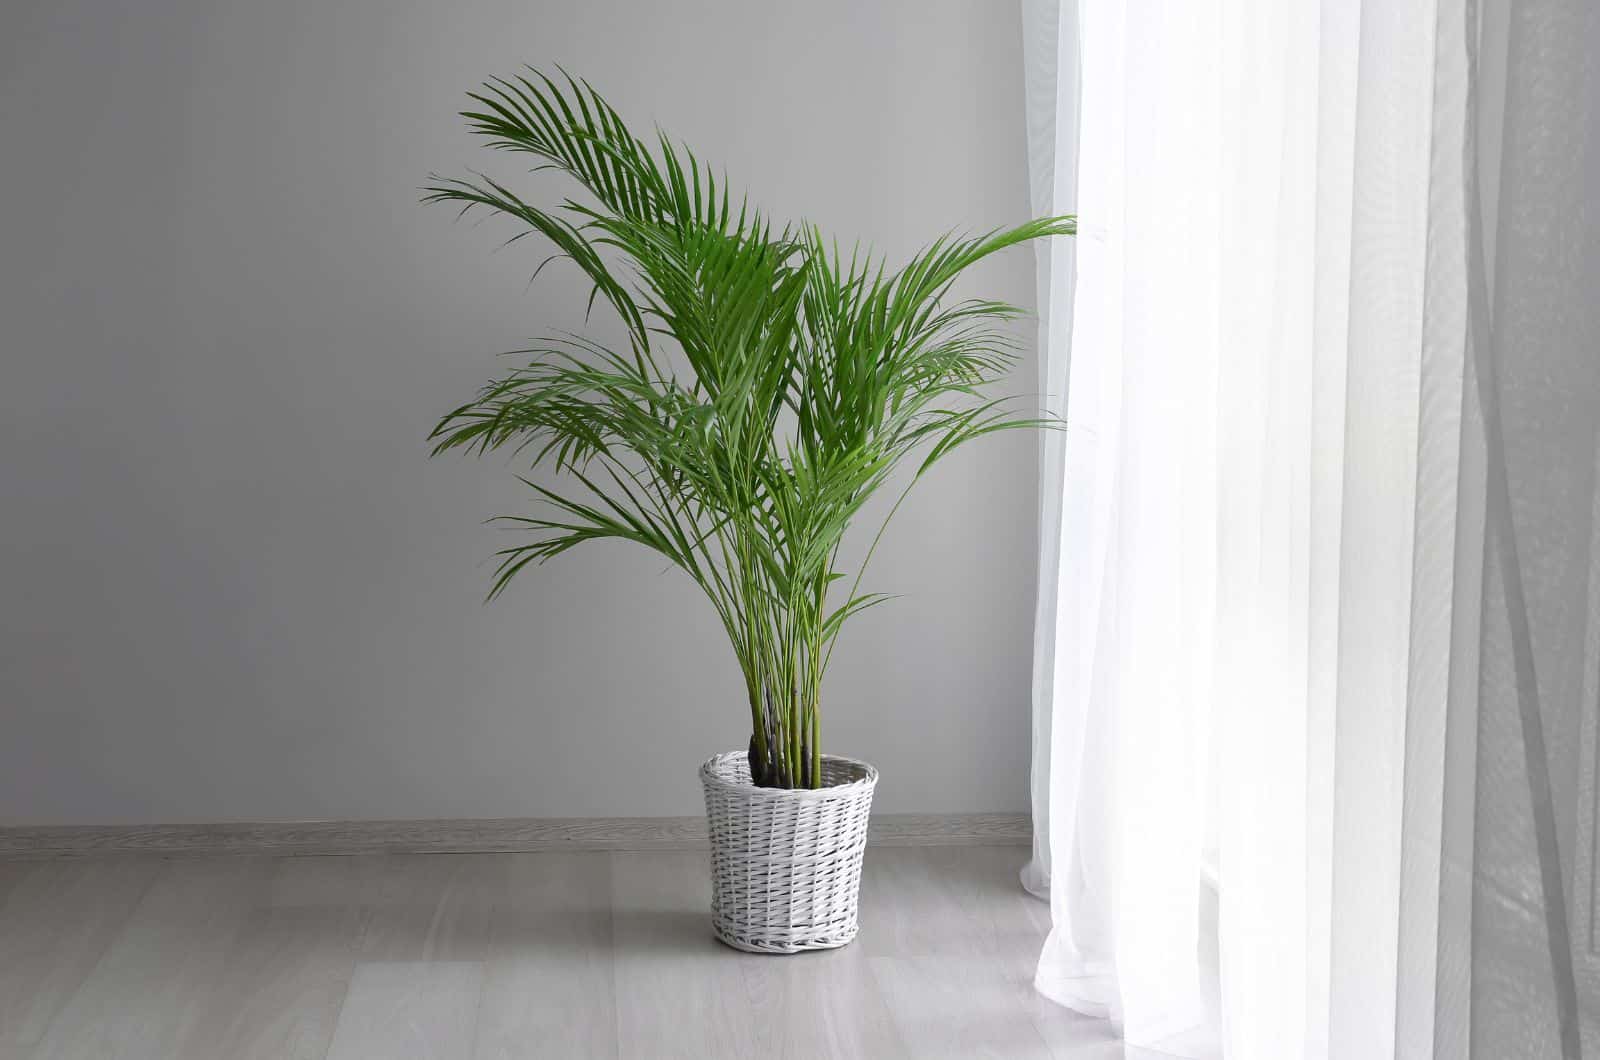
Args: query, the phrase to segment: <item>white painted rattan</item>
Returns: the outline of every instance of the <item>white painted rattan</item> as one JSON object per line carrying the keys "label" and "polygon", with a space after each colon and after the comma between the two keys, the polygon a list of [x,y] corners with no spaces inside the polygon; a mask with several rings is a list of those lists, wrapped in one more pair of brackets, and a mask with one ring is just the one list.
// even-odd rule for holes
{"label": "white painted rattan", "polygon": [[857,935],[858,893],[872,797],[879,774],[871,765],[849,759],[824,755],[822,788],[793,790],[762,788],[752,785],[746,752],[730,752],[713,757],[700,768],[710,829],[713,928],[720,941],[743,951],[778,954],[843,946]]}

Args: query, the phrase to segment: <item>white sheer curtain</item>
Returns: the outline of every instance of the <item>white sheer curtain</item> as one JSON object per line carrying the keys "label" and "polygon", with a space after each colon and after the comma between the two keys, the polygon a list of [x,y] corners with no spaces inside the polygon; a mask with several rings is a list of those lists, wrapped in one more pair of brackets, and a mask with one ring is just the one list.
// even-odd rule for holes
{"label": "white sheer curtain", "polygon": [[[1065,400],[1068,431],[1044,447],[1035,731],[1036,853],[1023,881],[1050,896],[1054,928],[1039,962],[1038,988],[1065,1005],[1119,1020],[1129,1045],[1169,1055],[1241,1058],[1572,1057],[1595,992],[1571,952],[1592,917],[1568,896],[1595,854],[1575,850],[1595,804],[1592,758],[1545,747],[1544,727],[1595,743],[1600,646],[1600,550],[1593,550],[1596,420],[1600,418],[1599,253],[1541,211],[1486,250],[1507,225],[1508,173],[1569,211],[1573,230],[1593,234],[1597,101],[1592,55],[1600,19],[1583,1],[1355,0],[1024,0],[1035,208],[1080,215],[1075,257],[1040,263],[1042,386]],[[1567,493],[1536,557],[1512,550],[1518,480],[1495,493],[1511,449],[1496,409],[1520,365],[1527,436],[1561,448],[1563,476],[1525,472],[1528,511]],[[1542,1018],[1554,1051],[1535,1051],[1533,1030],[1483,1053],[1497,967],[1533,947],[1503,1006]],[[1509,317],[1544,333],[1544,344],[1508,344],[1490,303],[1511,284],[1554,318]],[[1540,706],[1535,651],[1516,633],[1545,613],[1544,653],[1561,682]],[[1532,564],[1552,586],[1580,585],[1539,611],[1518,566]],[[1483,942],[1499,903],[1521,903],[1523,929]],[[1520,100],[1542,131],[1514,154],[1509,122]],[[1479,742],[1504,714],[1493,754],[1514,745],[1519,780]],[[1511,245],[1526,252],[1520,272],[1503,261]]]}

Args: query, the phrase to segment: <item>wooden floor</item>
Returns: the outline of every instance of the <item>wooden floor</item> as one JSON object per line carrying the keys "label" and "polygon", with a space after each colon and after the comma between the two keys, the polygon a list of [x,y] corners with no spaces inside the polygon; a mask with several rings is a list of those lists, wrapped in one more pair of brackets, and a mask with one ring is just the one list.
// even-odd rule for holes
{"label": "wooden floor", "polygon": [[1099,1060],[1123,1056],[1104,1025],[1055,1006],[1034,994],[1029,981],[1049,912],[1015,883],[1024,850],[1016,847],[869,848],[858,938],[844,950],[787,957],[746,955],[720,946],[709,936],[706,856],[695,852],[398,855],[170,860],[133,857],[0,863],[0,1059],[13,1060],[139,1058],[400,1060],[404,1058],[601,1058],[1046,1057]]}

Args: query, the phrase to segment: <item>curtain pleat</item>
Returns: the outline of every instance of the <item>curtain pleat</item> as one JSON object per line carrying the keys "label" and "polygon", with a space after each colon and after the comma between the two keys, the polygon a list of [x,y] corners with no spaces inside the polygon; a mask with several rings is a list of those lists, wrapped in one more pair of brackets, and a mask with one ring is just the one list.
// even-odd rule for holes
{"label": "curtain pleat", "polygon": [[[1573,1057],[1600,1047],[1600,839],[1600,489],[1600,211],[1591,202],[1600,181],[1600,9],[1574,0],[1436,0],[1414,4],[1320,0],[1085,0],[1067,7],[1030,0],[1030,127],[1036,210],[1079,214],[1075,272],[1041,262],[1042,386],[1064,385],[1068,428],[1057,451],[1042,452],[1041,573],[1035,681],[1036,890],[1048,883],[1053,926],[1038,965],[1038,989],[1064,1004],[1118,1020],[1129,1045],[1174,1055],[1240,1058]],[[1077,104],[1075,141],[1039,109]]]}

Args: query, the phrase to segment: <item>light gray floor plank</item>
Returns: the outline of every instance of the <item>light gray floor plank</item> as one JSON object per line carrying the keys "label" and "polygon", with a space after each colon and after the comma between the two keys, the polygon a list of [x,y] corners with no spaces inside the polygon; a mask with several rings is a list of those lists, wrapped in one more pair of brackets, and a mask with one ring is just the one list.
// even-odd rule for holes
{"label": "light gray floor plank", "polygon": [[125,863],[62,861],[10,865],[7,901],[0,909],[0,1057],[24,1056],[39,1042],[52,1020],[84,982],[119,933],[162,867],[158,861],[131,859]]}
{"label": "light gray floor plank", "polygon": [[385,855],[172,861],[90,858],[0,867],[0,1057],[193,1060],[441,1057],[450,1060],[512,1060],[519,1057],[734,1058],[1052,1057],[1056,1060],[1111,1060],[1122,1055],[1105,1026],[1052,1005],[1031,990],[1034,962],[1047,927],[1048,909],[1019,891],[1015,874],[1026,852],[1009,846],[869,849],[862,895],[862,934],[842,950],[786,957],[743,954],[718,944],[710,934],[708,865],[705,852]]}
{"label": "light gray floor plank", "polygon": [[516,1060],[534,1057],[581,1057],[605,1060],[618,1056],[616,1010],[613,977],[610,856],[606,852],[491,855],[505,860],[504,897],[493,912],[474,1055],[475,1060]]}
{"label": "light gray floor plank", "polygon": [[871,958],[873,974],[913,1055],[920,1057],[1043,1057],[1102,1060],[1123,1055],[1104,1021],[1088,1019],[1045,1000],[1031,987],[1038,953],[1048,929],[1048,905],[1022,892],[1017,877],[1022,855],[997,848],[922,847],[871,850],[862,893],[862,933],[857,943]]}
{"label": "light gray floor plank", "polygon": [[915,957],[932,955],[985,957],[1011,953],[1028,964],[1029,975],[1048,928],[1048,906],[1022,891],[1016,874],[1026,852],[996,847],[904,847],[868,849],[861,894],[862,930],[856,942],[875,956]]}
{"label": "light gray floor plank", "polygon": [[722,946],[711,936],[708,919],[709,891],[706,856],[702,854],[613,854],[613,910],[620,1055],[625,1058],[730,1056],[891,1058],[907,1055],[865,962],[866,952],[855,947],[788,957],[746,954]]}
{"label": "light gray floor plank", "polygon": [[804,961],[760,957],[782,977],[782,1055],[797,1060],[809,1057],[831,1057],[869,1060],[912,1056],[872,973],[865,950],[850,946],[838,950],[807,956]]}
{"label": "light gray floor plank", "polygon": [[483,977],[483,964],[465,961],[404,961],[359,964],[351,982],[328,1054],[328,1060],[457,1060],[470,1055]]}
{"label": "light gray floor plank", "polygon": [[36,1060],[170,1060],[204,1012],[204,1005],[224,965],[225,955],[247,911],[253,907],[270,868],[268,859],[232,858],[215,860],[169,862],[163,865],[120,932],[80,987],[55,1016],[33,1055]]}
{"label": "light gray floor plank", "polygon": [[355,856],[286,856],[277,858],[265,897],[266,906],[276,909],[347,909],[353,905],[360,907],[363,927],[369,919],[385,881],[393,859],[383,855],[359,855]]}
{"label": "light gray floor plank", "polygon": [[201,1019],[187,1037],[179,1055],[194,1060],[322,1060],[327,1055],[354,970],[363,924],[376,873],[367,858],[287,858],[277,860],[259,905],[246,918],[226,956],[225,965]]}
{"label": "light gray floor plank", "polygon": [[26,877],[31,874],[32,863],[25,861],[0,861],[0,910],[3,910],[10,892]]}
{"label": "light gray floor plank", "polygon": [[779,1055],[780,1041],[768,1006],[760,1005],[760,977],[746,984],[762,958],[735,953],[716,943],[708,929],[709,884],[705,854],[689,852],[666,854],[617,854],[612,856],[612,897],[619,1052],[625,1058],[645,1057],[680,1058]]}
{"label": "light gray floor plank", "polygon": [[438,961],[481,961],[487,954],[491,916],[496,903],[505,892],[504,882],[507,863],[504,855],[458,855],[410,854],[380,856],[375,863],[376,872],[360,945],[360,960],[369,962]]}
{"label": "light gray floor plank", "polygon": [[1106,1023],[1073,1014],[1038,995],[1031,986],[1031,975],[1019,975],[1015,961],[1002,957],[968,957],[924,956],[871,958],[872,971],[912,1055],[929,1060],[995,1058],[999,1060],[1092,1060],[1122,1056],[1120,1045],[1112,1039]]}

